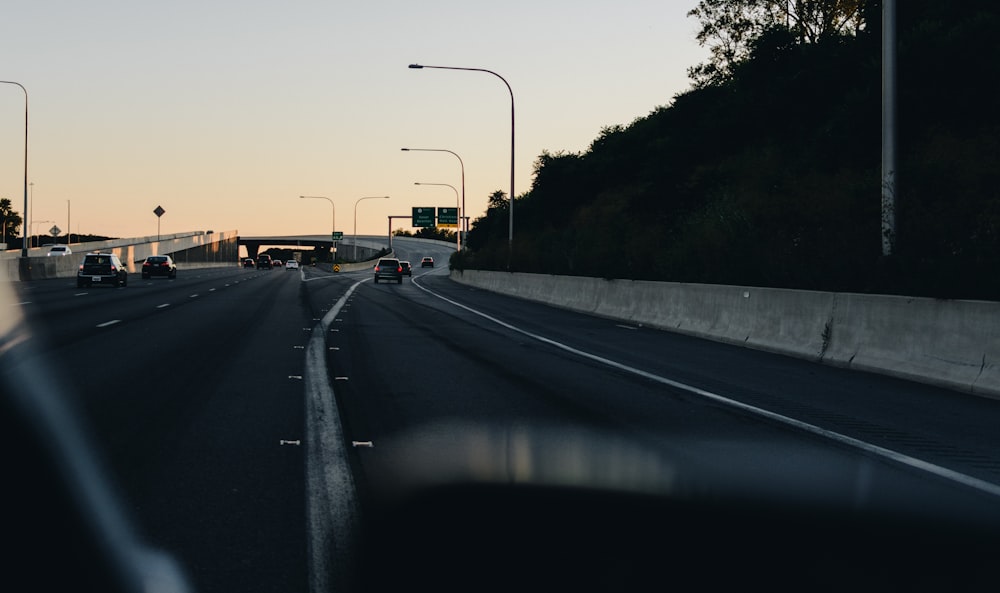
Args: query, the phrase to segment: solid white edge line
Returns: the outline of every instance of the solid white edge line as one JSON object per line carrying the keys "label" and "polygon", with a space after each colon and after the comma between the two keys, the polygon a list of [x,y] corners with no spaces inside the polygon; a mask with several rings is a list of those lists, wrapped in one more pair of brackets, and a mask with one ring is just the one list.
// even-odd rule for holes
{"label": "solid white edge line", "polygon": [[353,284],[314,328],[307,347],[304,366],[305,386],[306,453],[305,464],[307,494],[306,499],[306,516],[308,539],[309,587],[312,593],[324,593],[341,588],[345,584],[339,581],[347,577],[353,566],[352,558],[357,510],[355,488],[344,442],[344,436],[334,392],[328,378],[326,359],[326,335],[330,324],[352,293],[363,281]]}
{"label": "solid white edge line", "polygon": [[889,449],[761,408],[731,399],[709,391],[657,375],[580,350],[545,337],[527,331],[438,294],[415,282],[411,282],[426,293],[517,333],[590,360],[677,389],[783,424],[889,460],[983,492],[1000,498],[1000,485],[983,480]]}

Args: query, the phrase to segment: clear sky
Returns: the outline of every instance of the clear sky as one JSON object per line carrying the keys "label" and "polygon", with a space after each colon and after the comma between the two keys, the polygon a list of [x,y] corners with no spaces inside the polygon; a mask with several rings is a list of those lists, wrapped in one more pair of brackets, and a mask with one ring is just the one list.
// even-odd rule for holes
{"label": "clear sky", "polygon": [[[353,234],[356,209],[358,234],[386,233],[389,215],[409,215],[413,206],[455,206],[455,192],[447,186],[415,186],[414,182],[451,184],[461,191],[461,164],[452,154],[438,152],[401,152],[401,147],[443,149],[457,153],[464,163],[467,216],[474,218],[484,213],[489,193],[510,187],[510,95],[501,80],[487,73],[407,68],[410,63],[488,69],[504,77],[513,89],[516,125],[516,193],[530,189],[533,163],[542,151],[584,152],[605,126],[631,123],[691,87],[686,70],[708,56],[695,40],[697,21],[685,15],[698,0],[511,0],[490,3],[462,1],[194,0],[36,0],[6,4],[0,17],[0,80],[18,81],[28,89],[30,202],[38,233],[56,224],[64,230],[120,237],[154,235],[157,231],[156,206],[164,208],[160,233],[237,230],[244,235],[329,233],[334,210],[324,200],[300,200],[299,195],[326,196],[334,200],[337,230]],[[0,84],[0,191],[23,215],[24,95],[16,85]],[[391,199],[356,202],[359,197],[386,195]],[[408,221],[396,220],[393,227],[409,227]]]}

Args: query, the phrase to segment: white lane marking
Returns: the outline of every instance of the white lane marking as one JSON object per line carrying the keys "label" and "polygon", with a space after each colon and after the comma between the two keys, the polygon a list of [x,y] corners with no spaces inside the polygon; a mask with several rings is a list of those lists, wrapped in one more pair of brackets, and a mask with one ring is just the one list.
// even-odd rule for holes
{"label": "white lane marking", "polygon": [[165,308],[170,306],[170,304],[168,303],[163,303],[165,304],[158,305],[157,308],[160,309]]}
{"label": "white lane marking", "polygon": [[101,328],[110,326],[115,324],[120,323],[121,320],[116,319],[99,324],[95,327]]}
{"label": "white lane marking", "polygon": [[494,317],[447,298],[413,282],[420,289],[431,295],[510,330],[562,350],[619,370],[735,408],[833,441],[960,484],[1000,498],[1000,485],[977,478],[883,447],[761,408],[722,396],[706,390],[645,371],[571,347],[546,337],[526,331]]}
{"label": "white lane marking", "polygon": [[196,293],[196,294],[189,295],[189,298],[196,298],[200,295]]}
{"label": "white lane marking", "polygon": [[312,334],[306,350],[305,370],[306,436],[307,529],[310,539],[308,563],[309,567],[310,591],[329,591],[338,589],[337,576],[347,574],[353,565],[351,554],[357,511],[355,488],[344,442],[342,426],[333,389],[328,379],[325,336],[332,322],[349,296],[362,282],[358,282],[350,287],[318,324]]}

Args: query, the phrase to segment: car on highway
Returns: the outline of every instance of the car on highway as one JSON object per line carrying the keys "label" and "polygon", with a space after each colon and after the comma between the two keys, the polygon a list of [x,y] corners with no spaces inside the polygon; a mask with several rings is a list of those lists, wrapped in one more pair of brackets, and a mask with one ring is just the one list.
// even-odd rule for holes
{"label": "car on highway", "polygon": [[402,284],[403,274],[403,270],[399,260],[396,258],[381,258],[374,267],[374,283],[377,284],[380,279],[385,279],[394,280],[398,283]]}
{"label": "car on highway", "polygon": [[114,287],[127,286],[127,268],[114,253],[92,252],[85,255],[83,261],[80,265],[77,274],[77,287],[81,288],[95,284]]}
{"label": "car on highway", "polygon": [[279,268],[283,266],[283,261],[279,259],[275,259],[272,261],[272,265]]}
{"label": "car on highway", "polygon": [[171,279],[176,278],[177,271],[177,267],[172,257],[165,255],[154,255],[146,258],[142,264],[141,275],[142,279],[147,279],[153,276],[164,276]]}
{"label": "car on highway", "polygon": [[285,269],[288,270],[297,270],[299,269],[299,265],[298,261],[294,260],[287,260],[285,263]]}
{"label": "car on highway", "polygon": [[404,275],[412,277],[412,267],[410,261],[400,260],[400,265],[402,268],[402,272]]}
{"label": "car on highway", "polygon": [[256,269],[272,269],[273,265],[271,255],[263,254],[259,255],[256,264]]}
{"label": "car on highway", "polygon": [[421,263],[421,267],[434,267],[434,261],[433,257],[427,256],[426,256],[422,258]]}
{"label": "car on highway", "polygon": [[72,251],[70,247],[66,245],[56,245],[52,246],[46,256],[67,256],[72,254]]}
{"label": "car on highway", "polygon": [[255,261],[251,258],[245,258],[243,261],[243,267],[246,268],[255,268]]}

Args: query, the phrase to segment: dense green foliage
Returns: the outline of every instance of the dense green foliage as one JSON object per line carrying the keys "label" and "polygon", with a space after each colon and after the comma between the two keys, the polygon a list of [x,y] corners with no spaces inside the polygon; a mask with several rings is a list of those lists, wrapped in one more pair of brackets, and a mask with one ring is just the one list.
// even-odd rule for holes
{"label": "dense green foliage", "polygon": [[394,236],[413,237],[431,239],[449,242],[456,242],[456,233],[445,228],[433,226],[431,227],[423,227],[414,232],[402,229],[398,229],[392,232]]}
{"label": "dense green foliage", "polygon": [[792,30],[770,26],[754,39],[747,58],[730,66],[730,74],[715,82],[701,83],[629,125],[607,127],[584,153],[544,153],[537,159],[531,191],[516,198],[514,242],[508,246],[508,204],[500,192],[493,194],[486,215],[474,221],[465,253],[454,256],[453,266],[560,274],[1000,300],[1000,149],[1000,122],[993,87],[1000,61],[1000,46],[992,37],[1000,27],[1000,8],[985,0],[954,3],[931,0],[897,1],[898,59],[897,248],[889,259],[881,256],[881,8],[869,1],[859,30],[804,42]]}

